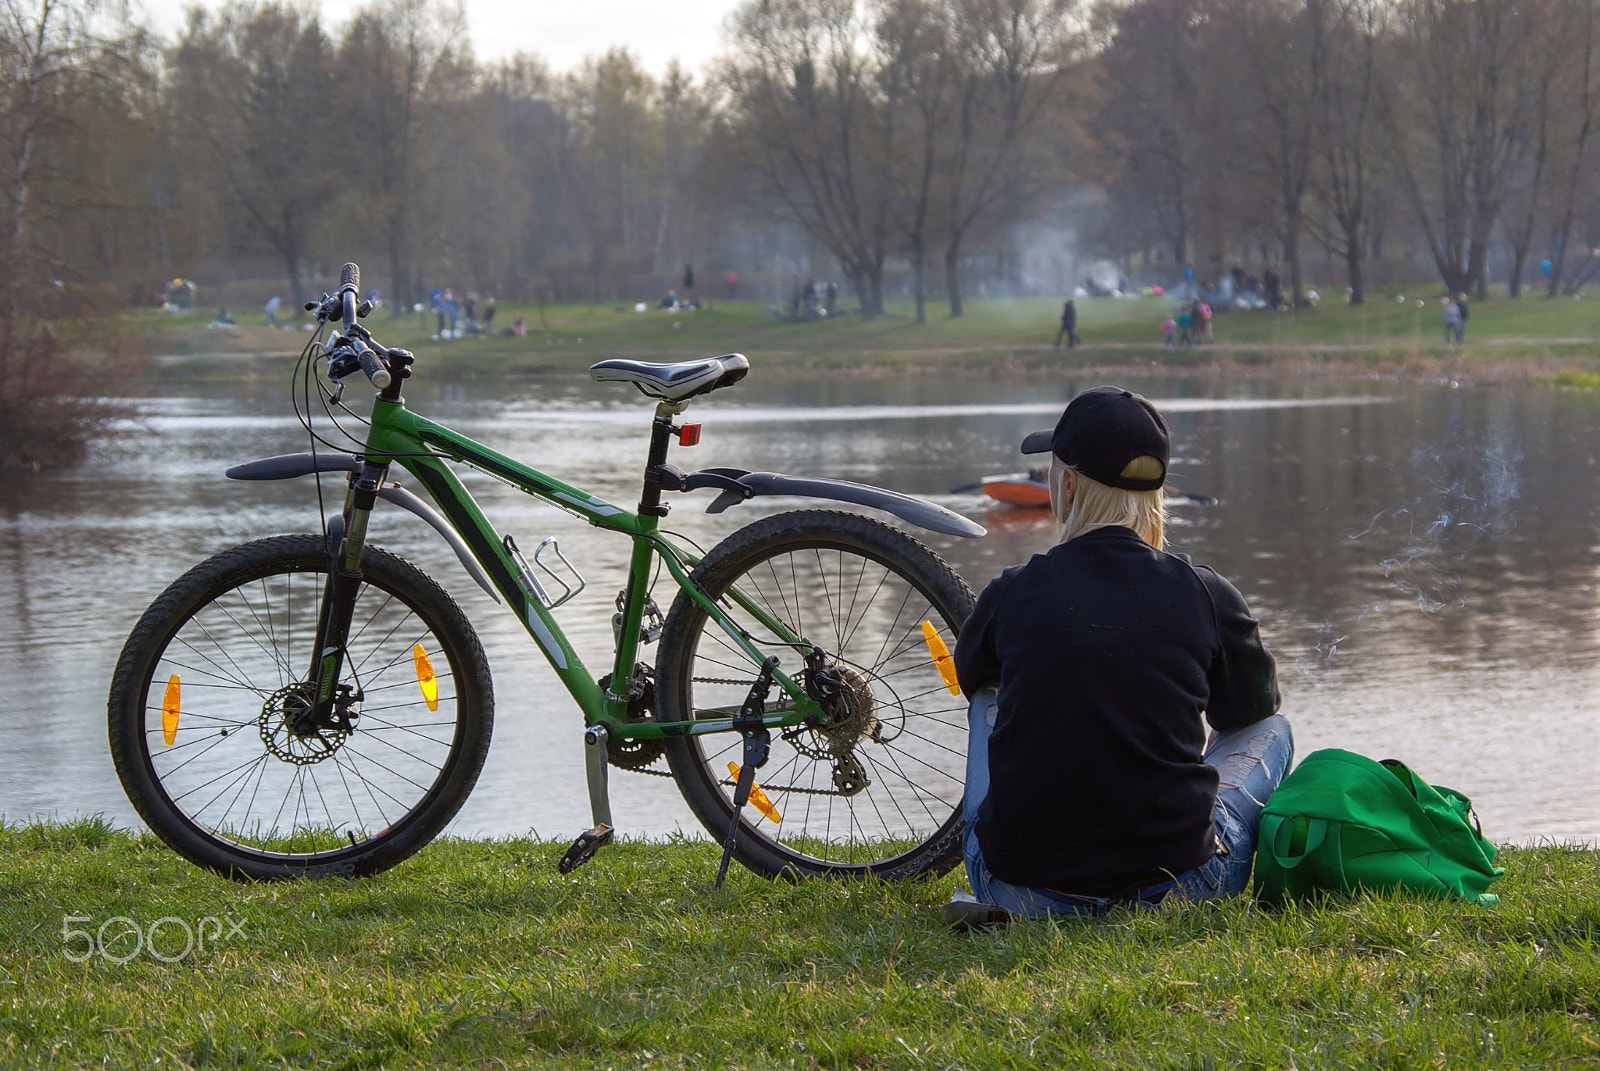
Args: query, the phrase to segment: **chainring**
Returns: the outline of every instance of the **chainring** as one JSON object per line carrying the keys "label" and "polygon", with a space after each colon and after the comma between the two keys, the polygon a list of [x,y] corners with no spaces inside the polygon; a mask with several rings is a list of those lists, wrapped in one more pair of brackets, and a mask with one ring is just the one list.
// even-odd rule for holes
{"label": "chainring", "polygon": [[[607,760],[612,765],[628,771],[641,771],[655,763],[665,752],[665,739],[634,739],[612,736],[607,744]],[[653,669],[640,663],[636,670],[629,696],[628,720],[633,723],[654,721],[655,694]],[[603,689],[609,686],[610,674],[598,681]]]}

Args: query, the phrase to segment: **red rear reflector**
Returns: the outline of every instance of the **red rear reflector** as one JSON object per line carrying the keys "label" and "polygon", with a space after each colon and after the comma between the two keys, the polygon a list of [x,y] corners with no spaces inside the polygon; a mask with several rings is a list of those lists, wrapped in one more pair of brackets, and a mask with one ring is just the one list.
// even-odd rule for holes
{"label": "red rear reflector", "polygon": [[697,445],[700,440],[701,430],[701,423],[684,424],[680,429],[679,434],[680,445],[688,447]]}

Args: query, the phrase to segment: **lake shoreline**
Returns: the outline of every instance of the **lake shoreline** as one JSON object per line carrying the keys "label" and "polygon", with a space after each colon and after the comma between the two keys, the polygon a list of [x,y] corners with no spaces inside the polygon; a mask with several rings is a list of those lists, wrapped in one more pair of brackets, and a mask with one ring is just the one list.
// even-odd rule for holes
{"label": "lake shoreline", "polygon": [[[828,355],[783,351],[751,352],[752,373],[772,381],[803,379],[913,379],[925,376],[1022,381],[1069,375],[1164,377],[1224,381],[1297,379],[1327,382],[1368,382],[1447,386],[1524,385],[1553,382],[1564,373],[1583,380],[1600,368],[1589,344],[1563,343],[1559,346],[1537,345],[1542,352],[1514,358],[1482,355],[1487,346],[1470,348],[1471,356],[1385,350],[1312,348],[1294,351],[1213,345],[1177,351],[1109,344],[1065,351],[1046,346]],[[442,382],[501,377],[519,379],[556,375],[582,376],[590,363],[613,355],[596,350],[542,350],[521,356],[462,353],[453,345],[418,353],[418,373]],[[154,355],[133,379],[154,383],[267,381],[289,377],[298,354]],[[655,353],[645,359],[658,360],[675,356]],[[463,341],[461,351],[468,350],[474,343]]]}

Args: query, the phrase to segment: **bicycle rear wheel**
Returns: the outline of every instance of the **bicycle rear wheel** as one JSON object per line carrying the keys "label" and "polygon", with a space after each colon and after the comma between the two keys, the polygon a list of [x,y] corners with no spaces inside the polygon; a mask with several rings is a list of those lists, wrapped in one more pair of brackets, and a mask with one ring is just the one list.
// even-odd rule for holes
{"label": "bicycle rear wheel", "polygon": [[[804,653],[789,647],[770,625],[774,622],[822,649],[826,665],[842,684],[847,714],[825,727],[798,726],[774,735],[770,758],[755,777],[778,818],[748,806],[742,815],[735,856],[750,869],[767,876],[805,874],[902,878],[947,870],[959,861],[967,734],[964,698],[950,694],[933,661],[921,625],[929,620],[949,644],[975,602],[970,588],[933,552],[904,532],[863,516],[829,511],[798,511],[763,519],[733,534],[701,560],[694,577],[761,649],[780,654],[785,672],[800,677]],[[680,592],[663,631],[657,669],[659,713],[664,721],[730,716],[742,703],[757,675],[748,658],[694,602]],[[741,738],[735,733],[669,739],[667,759],[689,806],[714,837],[720,841],[732,818],[733,776],[728,764],[741,761]],[[738,604],[734,591],[760,613]]]}
{"label": "bicycle rear wheel", "polygon": [[465,801],[482,766],[492,730],[492,686],[482,646],[455,602],[427,575],[386,550],[367,547],[341,685],[350,687],[341,717],[304,732],[293,725],[315,693],[308,674],[329,563],[322,536],[292,535],[259,540],[219,553],[178,578],[149,608],[131,633],[117,666],[108,703],[110,746],[120,780],[141,817],[174,850],[199,865],[239,879],[376,873],[408,857],[438,833]]}

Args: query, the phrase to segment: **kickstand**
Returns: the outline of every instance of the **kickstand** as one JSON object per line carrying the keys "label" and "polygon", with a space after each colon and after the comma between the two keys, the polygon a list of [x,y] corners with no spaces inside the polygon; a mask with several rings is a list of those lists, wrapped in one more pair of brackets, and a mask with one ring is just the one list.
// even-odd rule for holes
{"label": "kickstand", "polygon": [[722,889],[734,850],[743,806],[748,801],[754,781],[755,770],[767,762],[770,744],[770,734],[763,721],[765,702],[773,681],[773,672],[780,662],[776,656],[770,656],[764,663],[732,726],[743,735],[743,758],[735,784],[732,816],[726,836],[714,886],[718,890]]}

